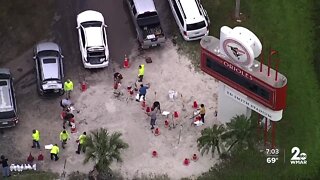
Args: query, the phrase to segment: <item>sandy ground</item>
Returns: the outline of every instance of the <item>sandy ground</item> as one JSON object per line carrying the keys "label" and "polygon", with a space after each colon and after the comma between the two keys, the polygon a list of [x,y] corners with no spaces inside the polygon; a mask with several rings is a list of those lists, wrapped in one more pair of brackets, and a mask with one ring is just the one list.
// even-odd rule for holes
{"label": "sandy ground", "polygon": [[[196,140],[200,135],[201,129],[210,126],[216,122],[214,115],[216,107],[216,102],[215,95],[217,84],[210,76],[200,73],[194,72],[191,67],[190,62],[185,56],[178,55],[175,47],[168,43],[165,47],[158,48],[139,55],[134,52],[130,55],[131,68],[118,70],[125,76],[121,88],[124,94],[116,99],[113,94],[112,78],[110,72],[103,71],[90,75],[87,79],[89,86],[86,92],[82,92],[77,88],[72,97],[76,104],[76,107],[82,111],[76,115],[78,133],[72,135],[72,138],[66,149],[61,152],[61,158],[60,162],[53,162],[48,164],[50,169],[55,172],[62,173],[64,159],[67,158],[66,172],[78,171],[88,173],[92,168],[92,164],[86,165],[82,165],[84,156],[75,154],[76,144],[74,141],[83,131],[90,131],[101,127],[106,128],[111,132],[118,131],[123,133],[123,139],[129,144],[129,148],[123,152],[123,163],[113,163],[112,168],[119,171],[126,177],[130,179],[136,176],[153,174],[166,174],[172,179],[178,179],[185,177],[196,176],[208,170],[216,160],[209,155],[200,156],[199,160],[195,162],[191,162],[189,166],[184,166],[182,161],[186,158],[191,158],[194,153],[199,154],[197,147]],[[126,87],[135,81],[137,73],[137,68],[140,63],[144,63],[147,56],[152,58],[153,63],[145,65],[146,69],[144,83],[150,83],[151,86],[147,93],[147,107],[155,100],[160,101],[162,110],[173,112],[178,110],[179,116],[177,123],[176,128],[165,128],[164,123],[165,117],[160,114],[158,115],[157,126],[160,130],[160,135],[156,136],[151,132],[149,123],[150,120],[141,106],[141,103],[131,99]],[[207,106],[206,124],[201,127],[192,127],[190,118],[194,112],[192,105],[194,100],[199,103],[203,103]],[[178,98],[171,102],[167,93],[171,89],[178,92]],[[154,149],[158,152],[158,158],[153,158],[151,154]],[[182,111],[183,102],[185,102],[186,111]],[[181,130],[181,137],[179,143],[179,133]],[[181,93],[184,98],[181,98]]]}

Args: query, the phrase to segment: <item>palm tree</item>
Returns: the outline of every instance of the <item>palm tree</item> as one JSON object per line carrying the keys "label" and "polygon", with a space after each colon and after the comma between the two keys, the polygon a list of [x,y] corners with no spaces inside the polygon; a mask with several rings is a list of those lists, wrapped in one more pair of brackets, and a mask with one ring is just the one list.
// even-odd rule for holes
{"label": "palm tree", "polygon": [[90,160],[94,162],[95,163],[95,167],[93,168],[98,171],[99,175],[103,175],[110,174],[111,172],[110,166],[113,161],[115,160],[118,162],[122,162],[122,160],[120,154],[121,150],[128,148],[128,144],[123,141],[123,140],[119,138],[123,135],[119,132],[115,132],[110,135],[108,131],[106,129],[102,128],[98,130],[93,132],[87,137],[86,144],[86,150],[84,162],[85,163],[89,162]]}
{"label": "palm tree", "polygon": [[255,126],[251,118],[248,118],[244,115],[237,115],[231,119],[231,122],[227,123],[226,122],[227,130],[221,137],[222,139],[226,141],[226,144],[230,146],[229,147],[227,151],[228,152],[232,149],[236,149],[241,151],[241,150],[253,147],[254,141],[256,137],[254,132],[255,128]]}
{"label": "palm tree", "polygon": [[221,135],[224,133],[225,129],[223,125],[219,125],[219,126],[215,124],[212,128],[206,128],[201,131],[201,138],[200,136],[197,140],[198,144],[198,147],[202,155],[205,153],[209,153],[210,149],[213,157],[216,149],[219,155],[221,154],[220,146],[221,144]]}

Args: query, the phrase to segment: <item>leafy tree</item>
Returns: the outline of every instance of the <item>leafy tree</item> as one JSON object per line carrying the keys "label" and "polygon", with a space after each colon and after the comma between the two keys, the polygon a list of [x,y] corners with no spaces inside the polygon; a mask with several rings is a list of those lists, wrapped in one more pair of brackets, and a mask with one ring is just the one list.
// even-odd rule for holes
{"label": "leafy tree", "polygon": [[216,149],[219,155],[221,154],[221,136],[225,131],[225,129],[223,125],[219,125],[219,126],[215,124],[212,128],[206,128],[201,131],[201,138],[200,136],[197,140],[198,143],[198,147],[202,155],[205,153],[209,153],[210,150],[212,154],[213,157],[214,155],[214,153]]}
{"label": "leafy tree", "polygon": [[124,142],[121,138],[122,134],[118,132],[115,132],[110,135],[108,131],[102,128],[98,130],[93,132],[87,137],[86,144],[86,150],[84,162],[85,163],[89,162],[90,160],[94,162],[95,163],[95,167],[94,167],[98,172],[100,177],[101,176],[110,175],[111,173],[110,164],[115,160],[118,162],[122,162],[121,155],[120,157],[121,150],[128,148],[128,144]]}
{"label": "leafy tree", "polygon": [[221,137],[225,142],[226,140],[226,145],[230,145],[227,151],[228,152],[232,149],[236,149],[241,151],[241,150],[253,147],[255,138],[256,138],[255,129],[255,124],[253,123],[251,118],[248,118],[244,115],[237,115],[231,119],[231,122],[227,123],[226,122],[227,130]]}

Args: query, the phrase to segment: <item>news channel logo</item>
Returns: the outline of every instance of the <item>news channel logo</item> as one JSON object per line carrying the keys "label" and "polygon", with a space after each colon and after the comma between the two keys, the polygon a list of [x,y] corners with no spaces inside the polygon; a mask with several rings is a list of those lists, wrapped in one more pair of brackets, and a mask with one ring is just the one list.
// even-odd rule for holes
{"label": "news channel logo", "polygon": [[301,152],[299,147],[293,147],[291,150],[292,156],[290,160],[290,162],[293,166],[293,164],[302,165],[306,165],[307,163],[307,154],[303,152]]}

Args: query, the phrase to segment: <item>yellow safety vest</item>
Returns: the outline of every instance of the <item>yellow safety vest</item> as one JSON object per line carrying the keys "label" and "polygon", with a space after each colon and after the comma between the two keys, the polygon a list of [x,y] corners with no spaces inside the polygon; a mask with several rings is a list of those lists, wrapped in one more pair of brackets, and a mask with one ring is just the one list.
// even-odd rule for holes
{"label": "yellow safety vest", "polygon": [[72,91],[73,89],[73,83],[71,80],[68,84],[67,80],[64,84],[64,90],[67,91]]}
{"label": "yellow safety vest", "polygon": [[139,72],[138,76],[143,75],[144,75],[144,69],[145,71],[144,66],[144,64],[141,64],[141,68],[139,68]]}
{"label": "yellow safety vest", "polygon": [[86,139],[86,135],[83,135],[83,134],[79,136],[79,142],[80,144],[84,144]]}
{"label": "yellow safety vest", "polygon": [[59,147],[54,145],[51,150],[50,153],[54,154],[58,154],[59,152]]}
{"label": "yellow safety vest", "polygon": [[67,131],[66,132],[66,133],[61,132],[60,135],[60,140],[67,140],[69,137],[69,135]]}
{"label": "yellow safety vest", "polygon": [[32,134],[32,136],[33,140],[38,141],[40,140],[40,133],[37,129],[36,132]]}

